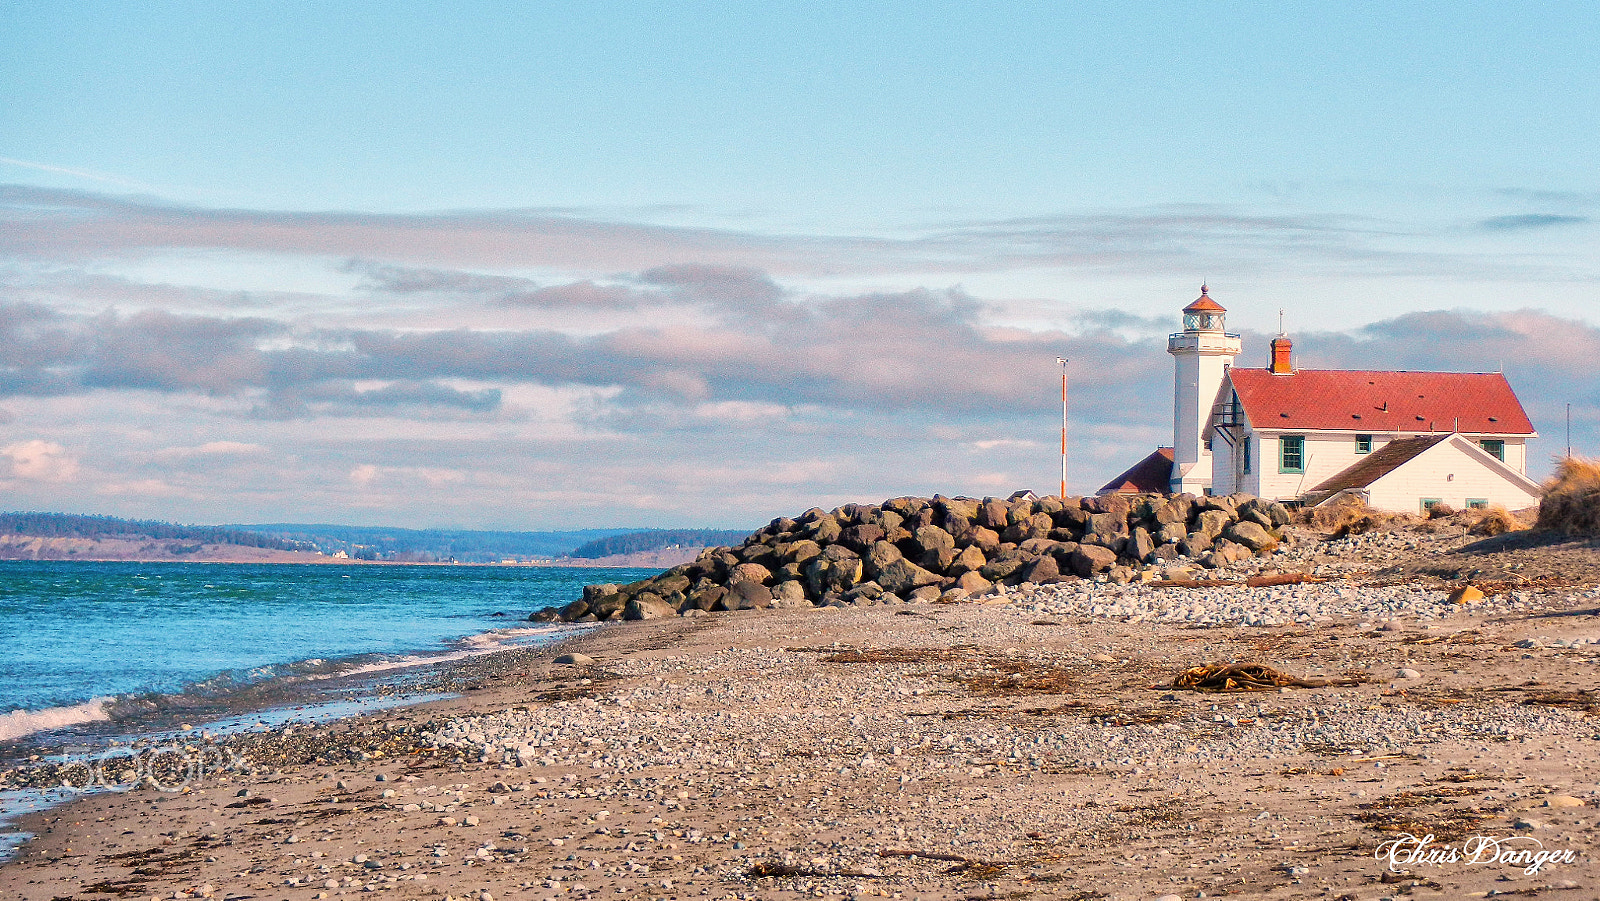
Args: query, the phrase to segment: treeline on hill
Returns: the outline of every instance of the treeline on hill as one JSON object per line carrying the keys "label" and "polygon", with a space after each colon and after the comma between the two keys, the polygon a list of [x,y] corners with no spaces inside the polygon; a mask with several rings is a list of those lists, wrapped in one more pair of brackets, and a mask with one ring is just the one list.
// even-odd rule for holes
{"label": "treeline on hill", "polygon": [[108,516],[29,512],[0,513],[0,533],[49,538],[110,539],[120,538],[177,541],[204,544],[223,544],[277,550],[312,550],[312,545],[281,537],[229,526],[194,526],[147,520],[131,520]]}
{"label": "treeline on hill", "polygon": [[588,542],[572,550],[567,556],[580,559],[593,559],[631,553],[650,551],[676,546],[702,547],[707,546],[738,545],[751,533],[745,530],[686,529],[682,530],[651,530],[613,535]]}
{"label": "treeline on hill", "polygon": [[258,524],[238,527],[306,544],[329,555],[342,551],[355,559],[403,562],[438,562],[489,563],[509,558],[550,557],[560,556],[587,542],[626,531],[619,529],[600,529],[542,532],[486,531],[350,526],[319,524]]}

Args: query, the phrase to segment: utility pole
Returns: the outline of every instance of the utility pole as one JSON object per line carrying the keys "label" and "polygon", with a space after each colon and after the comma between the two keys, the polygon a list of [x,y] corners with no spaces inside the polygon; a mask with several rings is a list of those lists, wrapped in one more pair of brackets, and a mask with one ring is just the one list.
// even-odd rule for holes
{"label": "utility pole", "polygon": [[1061,377],[1061,396],[1062,412],[1060,446],[1061,460],[1061,475],[1060,496],[1063,500],[1066,496],[1067,466],[1067,433],[1068,411],[1067,370],[1068,358],[1056,357],[1057,362],[1062,366]]}

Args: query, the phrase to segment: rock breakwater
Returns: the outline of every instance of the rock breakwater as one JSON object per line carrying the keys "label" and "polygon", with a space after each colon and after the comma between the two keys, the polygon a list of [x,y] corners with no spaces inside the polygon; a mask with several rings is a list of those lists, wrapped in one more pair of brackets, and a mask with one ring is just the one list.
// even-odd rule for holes
{"label": "rock breakwater", "polygon": [[1276,552],[1286,539],[1281,529],[1291,518],[1283,505],[1246,495],[1215,497],[1144,495],[1037,498],[1030,496],[1003,499],[901,497],[875,505],[849,504],[828,512],[816,507],[795,518],[778,517],[738,547],[709,548],[694,561],[633,584],[587,586],[582,599],[533,614],[533,619],[575,622],[650,618],[748,609],[877,604],[983,595],[1001,585],[1046,584],[1092,577],[1123,584],[1160,569],[1168,578],[1183,578],[1198,568],[1216,568]]}

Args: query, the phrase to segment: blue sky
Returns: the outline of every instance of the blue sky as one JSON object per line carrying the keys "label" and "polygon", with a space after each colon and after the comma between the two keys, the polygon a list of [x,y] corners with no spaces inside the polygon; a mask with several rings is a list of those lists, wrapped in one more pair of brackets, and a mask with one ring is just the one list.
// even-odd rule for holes
{"label": "blue sky", "polygon": [[0,505],[211,522],[298,519],[427,526],[747,525],[807,507],[912,493],[999,493],[1054,484],[1053,356],[1076,360],[1072,490],[1087,491],[1170,435],[1170,362],[1160,341],[1205,279],[1258,356],[1282,308],[1306,365],[1506,370],[1545,437],[1536,459],[1559,451],[1566,402],[1580,451],[1600,439],[1600,384],[1584,364],[1600,347],[1597,153],[1600,10],[1589,4],[760,4],[0,4]]}

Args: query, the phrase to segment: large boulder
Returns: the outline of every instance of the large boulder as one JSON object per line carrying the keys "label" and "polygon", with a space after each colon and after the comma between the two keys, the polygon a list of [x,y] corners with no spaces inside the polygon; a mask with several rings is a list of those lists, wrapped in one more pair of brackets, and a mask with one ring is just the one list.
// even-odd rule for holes
{"label": "large boulder", "polygon": [[606,620],[613,619],[621,615],[626,605],[627,598],[620,593],[603,596],[590,604],[590,613],[596,616],[597,620]]}
{"label": "large boulder", "polygon": [[786,581],[777,584],[772,590],[773,599],[770,606],[781,609],[804,608],[812,606],[806,595],[805,589],[800,581]]}
{"label": "large boulder", "polygon": [[1000,536],[996,531],[986,527],[978,527],[973,529],[970,538],[970,544],[977,547],[986,555],[990,555],[997,550],[1001,543]]}
{"label": "large boulder", "polygon": [[587,601],[580,599],[572,602],[562,607],[559,612],[560,618],[566,622],[575,622],[581,617],[590,613],[590,607]]}
{"label": "large boulder", "polygon": [[591,603],[603,597],[610,595],[614,595],[618,593],[618,585],[609,583],[605,584],[588,585],[583,588],[583,600]]}
{"label": "large boulder", "polygon": [[864,553],[876,543],[884,538],[887,533],[885,529],[878,524],[866,524],[854,525],[844,529],[840,537],[840,542],[859,553]]}
{"label": "large boulder", "polygon": [[979,570],[981,575],[992,582],[1004,581],[1030,561],[1029,556],[1016,549],[1012,549],[998,554]]}
{"label": "large boulder", "polygon": [[1053,556],[1045,555],[1024,566],[1012,574],[1012,579],[1019,583],[1037,583],[1041,584],[1054,582],[1059,580],[1061,574],[1057,561]]}
{"label": "large boulder", "polygon": [[821,554],[811,559],[805,566],[805,576],[808,594],[819,598],[831,592],[842,594],[862,579],[862,560],[858,555],[843,546],[835,544],[826,547]]}
{"label": "large boulder", "polygon": [[890,564],[879,571],[875,579],[885,591],[903,595],[916,588],[941,582],[940,576],[902,558]]}
{"label": "large boulder", "polygon": [[965,591],[970,595],[976,595],[987,591],[992,588],[992,582],[975,571],[969,571],[958,577],[953,587]]}
{"label": "large boulder", "polygon": [[1258,555],[1269,553],[1277,548],[1279,540],[1254,521],[1242,520],[1233,524],[1224,530],[1223,535],[1227,540],[1243,546]]}
{"label": "large boulder", "polygon": [[1074,574],[1086,578],[1109,569],[1117,563],[1117,552],[1099,545],[1082,544],[1072,554],[1070,560]]}
{"label": "large boulder", "polygon": [[922,554],[939,549],[955,549],[955,540],[949,532],[939,526],[927,525],[917,529],[913,536],[913,540]]}
{"label": "large boulder", "polygon": [[650,592],[642,592],[627,601],[622,617],[627,620],[644,620],[676,616],[678,612],[676,607],[669,603],[660,596]]}
{"label": "large boulder", "polygon": [[951,575],[959,575],[965,572],[975,572],[979,570],[987,563],[987,559],[982,551],[976,544],[966,546],[944,571]]}
{"label": "large boulder", "polygon": [[905,557],[897,546],[887,541],[881,540],[871,546],[863,560],[863,571],[866,578],[874,579],[883,568]]}
{"label": "large boulder", "polygon": [[1127,556],[1139,561],[1144,561],[1148,559],[1155,548],[1155,544],[1147,530],[1141,526],[1133,529],[1123,552]]}
{"label": "large boulder", "polygon": [[1197,516],[1193,531],[1199,532],[1210,539],[1216,539],[1232,521],[1231,511],[1226,511],[1218,509],[1208,509],[1203,511]]}
{"label": "large boulder", "polygon": [[1006,502],[992,498],[987,498],[981,504],[975,517],[976,524],[985,528],[994,530],[997,534],[1009,525],[1009,507]]}
{"label": "large boulder", "polygon": [[918,561],[924,568],[937,572],[944,572],[955,560],[959,555],[955,548],[940,546],[927,551],[922,554]]}
{"label": "large boulder", "polygon": [[764,566],[756,563],[743,563],[731,569],[728,579],[729,584],[746,581],[762,584],[768,583],[772,576],[771,571]]}
{"label": "large boulder", "polygon": [[731,583],[729,587],[730,594],[738,598],[739,604],[739,609],[761,609],[771,606],[774,598],[772,589],[757,582],[745,580]]}
{"label": "large boulder", "polygon": [[775,547],[781,559],[793,563],[802,563],[821,553],[822,547],[813,540],[803,539],[796,541],[782,544]]}
{"label": "large boulder", "polygon": [[820,544],[825,545],[831,544],[839,540],[843,528],[837,520],[829,518],[819,522],[811,534],[812,538]]}

